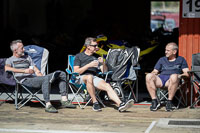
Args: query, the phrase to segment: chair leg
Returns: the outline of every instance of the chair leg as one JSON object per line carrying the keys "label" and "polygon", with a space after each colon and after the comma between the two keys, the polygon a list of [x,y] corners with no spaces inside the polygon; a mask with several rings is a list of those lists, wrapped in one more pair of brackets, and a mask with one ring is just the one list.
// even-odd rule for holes
{"label": "chair leg", "polygon": [[[195,108],[195,106],[196,106],[199,101],[200,103],[200,92],[198,88],[199,88],[199,85],[194,82],[193,82],[191,86],[191,107],[189,108]],[[193,96],[193,89],[196,90],[199,95],[196,101],[192,102],[193,98],[192,100]]]}
{"label": "chair leg", "polygon": [[[131,90],[128,97],[128,100],[130,100],[132,94],[135,101],[135,102],[138,102],[137,98],[133,90],[133,88],[135,85],[136,82],[133,83],[133,85],[131,86],[131,84],[128,83],[129,87],[130,87],[130,89]],[[133,86],[133,87],[132,87]]]}
{"label": "chair leg", "polygon": [[18,95],[19,85],[17,83],[15,90],[15,104],[16,110],[20,109],[18,107]]}
{"label": "chair leg", "polygon": [[185,108],[187,106],[187,102],[184,98],[183,92],[182,91],[180,87],[179,91],[180,93],[180,97],[179,99],[176,95],[176,99],[178,99],[178,103],[177,108],[178,109],[181,103]]}
{"label": "chair leg", "polygon": [[[96,94],[97,101],[105,108],[106,107],[105,104],[104,104],[99,96],[99,93],[102,91],[98,91]],[[90,98],[88,102],[87,100],[87,102],[82,109],[83,109],[91,102],[92,98]]]}
{"label": "chair leg", "polygon": [[[27,88],[25,86],[21,85],[26,92],[28,92],[28,93],[24,98],[22,92],[21,88],[22,89],[21,87],[19,90],[19,85],[19,84],[17,84],[15,90],[15,102],[16,110],[20,109],[21,108],[27,103],[33,99],[37,100],[38,101],[45,107],[46,105],[42,101],[37,95],[41,90],[41,89],[33,93]],[[20,91],[20,96],[18,96],[19,91]],[[19,101],[18,99],[20,98],[21,100]]]}
{"label": "chair leg", "polygon": [[198,99],[192,104],[190,108],[195,108],[196,104],[200,101],[200,97],[198,97]]}
{"label": "chair leg", "polygon": [[106,108],[105,104],[104,104],[99,96],[99,93],[102,91],[98,91],[98,94],[96,95],[97,99],[105,109],[105,106]]}
{"label": "chair leg", "polygon": [[72,97],[71,103],[75,98],[78,104],[81,109],[83,108],[80,103],[78,99],[77,100],[77,95],[78,95],[81,88],[78,89],[76,93],[74,92],[73,88],[69,83],[69,87],[73,94],[73,99]]}

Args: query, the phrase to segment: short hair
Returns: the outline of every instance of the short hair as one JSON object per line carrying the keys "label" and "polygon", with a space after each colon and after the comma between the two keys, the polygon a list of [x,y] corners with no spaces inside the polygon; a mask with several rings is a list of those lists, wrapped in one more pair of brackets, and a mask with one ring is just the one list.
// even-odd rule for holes
{"label": "short hair", "polygon": [[16,49],[18,48],[17,43],[22,43],[22,40],[13,40],[10,44],[10,48],[12,52]]}
{"label": "short hair", "polygon": [[167,46],[171,45],[173,48],[171,49],[176,50],[178,51],[178,45],[176,43],[172,42],[171,42],[167,44]]}
{"label": "short hair", "polygon": [[91,45],[92,42],[96,42],[96,38],[91,37],[87,37],[85,40],[85,44],[84,44],[86,47],[90,45]]}

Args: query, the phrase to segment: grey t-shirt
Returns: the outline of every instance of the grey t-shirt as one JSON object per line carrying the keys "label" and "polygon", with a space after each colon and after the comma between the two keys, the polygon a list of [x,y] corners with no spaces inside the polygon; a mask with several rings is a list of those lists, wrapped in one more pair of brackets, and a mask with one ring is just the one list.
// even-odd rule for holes
{"label": "grey t-shirt", "polygon": [[[9,65],[14,68],[21,69],[26,69],[30,67],[28,66],[35,66],[35,65],[30,56],[26,55],[23,56],[19,58],[18,58],[14,56],[9,57],[6,61],[6,65]],[[15,73],[13,74],[17,77],[16,78],[20,79],[18,78],[22,79],[26,77],[32,77],[36,76],[34,74],[20,73]]]}

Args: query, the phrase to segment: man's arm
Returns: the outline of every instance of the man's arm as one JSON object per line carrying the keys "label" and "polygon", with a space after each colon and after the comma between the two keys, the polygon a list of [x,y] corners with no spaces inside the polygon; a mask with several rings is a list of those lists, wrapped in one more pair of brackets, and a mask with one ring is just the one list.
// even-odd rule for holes
{"label": "man's arm", "polygon": [[5,66],[5,71],[11,71],[17,73],[24,73],[33,74],[34,72],[34,70],[27,68],[29,69],[20,69],[14,68],[7,64]]}
{"label": "man's arm", "polygon": [[34,67],[34,71],[37,76],[43,76],[43,75],[40,71],[35,65]]}
{"label": "man's arm", "polygon": [[81,74],[87,70],[88,68],[93,67],[98,67],[98,62],[97,61],[93,61],[88,64],[82,67],[78,66],[74,66],[74,72]]}
{"label": "man's arm", "polygon": [[178,78],[185,77],[189,77],[188,70],[189,72],[189,68],[186,68],[182,69],[183,73],[178,76]]}

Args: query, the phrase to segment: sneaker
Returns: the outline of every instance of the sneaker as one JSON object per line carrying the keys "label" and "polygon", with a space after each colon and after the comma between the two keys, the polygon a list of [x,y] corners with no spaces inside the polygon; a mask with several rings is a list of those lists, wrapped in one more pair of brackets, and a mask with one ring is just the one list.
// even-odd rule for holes
{"label": "sneaker", "polygon": [[160,103],[158,103],[157,99],[153,99],[152,101],[152,105],[150,107],[150,111],[157,111],[159,109],[160,105]]}
{"label": "sneaker", "polygon": [[119,112],[123,112],[127,110],[128,109],[133,106],[134,102],[134,101],[135,100],[132,99],[128,100],[125,104],[125,102],[120,103],[119,109],[118,107]]}
{"label": "sneaker", "polygon": [[55,108],[51,105],[49,105],[49,106],[45,108],[45,112],[54,113],[58,113],[57,109]]}
{"label": "sneaker", "polygon": [[64,108],[76,108],[76,105],[74,105],[69,101],[62,101],[61,99],[61,107]]}
{"label": "sneaker", "polygon": [[167,101],[166,106],[166,111],[168,111],[169,112],[174,110],[175,109],[177,108],[169,101]]}
{"label": "sneaker", "polygon": [[93,104],[93,108],[91,108],[95,111],[102,111],[102,110],[98,102],[96,102]]}

